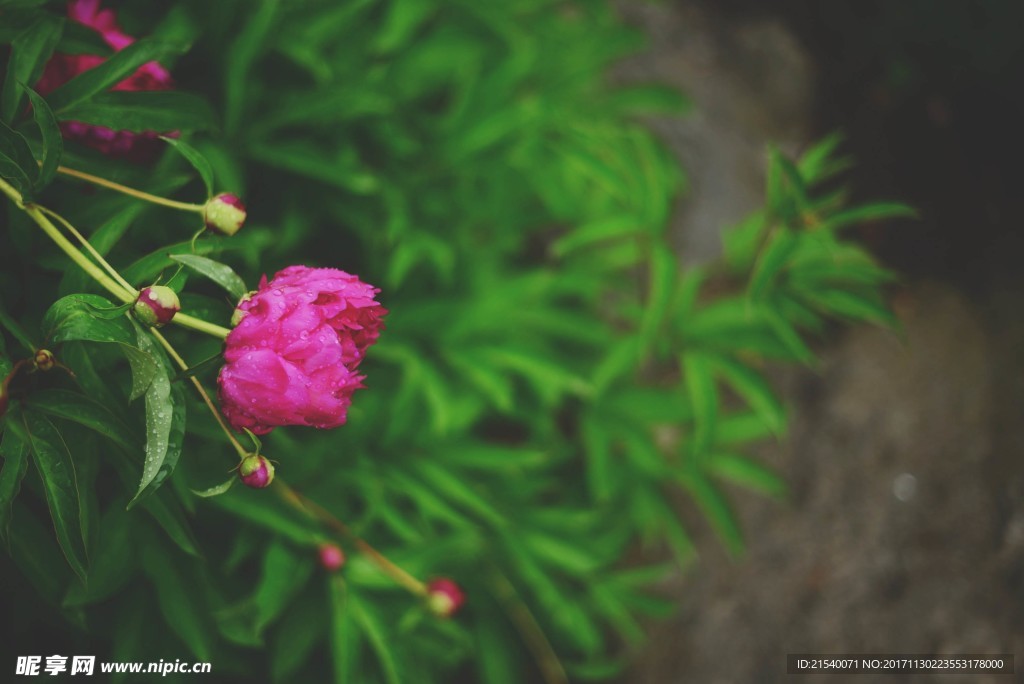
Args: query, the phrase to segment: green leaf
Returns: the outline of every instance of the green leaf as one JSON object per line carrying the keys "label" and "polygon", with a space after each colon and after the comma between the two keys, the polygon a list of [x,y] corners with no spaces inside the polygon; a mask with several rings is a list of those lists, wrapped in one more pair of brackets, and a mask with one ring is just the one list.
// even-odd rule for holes
{"label": "green leaf", "polygon": [[238,476],[231,476],[228,480],[218,485],[202,490],[191,490],[195,495],[204,498],[208,498],[222,495],[229,491],[238,479]]}
{"label": "green leaf", "polygon": [[694,418],[694,431],[690,446],[693,455],[698,456],[705,454],[713,441],[716,427],[719,401],[717,388],[713,374],[713,368],[708,356],[698,352],[684,352],[680,363],[683,372],[686,391],[693,408]]}
{"label": "green leaf", "polygon": [[377,614],[375,608],[370,604],[359,601],[351,594],[348,598],[348,610],[352,612],[355,621],[361,628],[362,633],[366,638],[377,657],[386,681],[390,684],[400,684],[404,680],[400,675],[398,661],[392,648],[393,638],[385,632],[386,621]]}
{"label": "green leaf", "polygon": [[889,202],[879,202],[843,210],[831,215],[822,222],[822,229],[835,230],[848,226],[885,219],[896,218],[917,218],[918,214],[915,209],[903,203]]}
{"label": "green leaf", "polygon": [[12,430],[5,430],[0,443],[0,454],[3,458],[3,466],[0,472],[0,537],[6,542],[9,548],[10,540],[9,532],[14,500],[20,491],[21,483],[27,471],[28,463],[25,444]]}
{"label": "green leaf", "polygon": [[53,304],[44,317],[42,327],[47,344],[55,344],[68,341],[86,341],[117,344],[128,360],[132,370],[132,380],[131,399],[141,396],[150,386],[158,371],[159,363],[154,355],[136,346],[137,339],[126,315],[110,319],[94,316],[96,310],[109,310],[116,307],[108,300],[97,295],[80,294],[65,296]]}
{"label": "green leaf", "polygon": [[315,524],[286,505],[275,496],[269,501],[264,492],[242,487],[233,489],[225,495],[203,500],[239,517],[246,522],[264,527],[302,545],[311,545],[316,543],[319,537]]}
{"label": "green leaf", "polygon": [[247,86],[251,83],[249,71],[260,52],[267,37],[273,29],[278,6],[278,0],[261,0],[258,9],[247,12],[248,20],[243,28],[234,34],[238,36],[227,52],[224,89],[225,95],[225,127],[228,132],[233,132],[241,120]]}
{"label": "green leaf", "polygon": [[97,295],[79,294],[64,297],[56,301],[45,314],[42,326],[44,337],[48,344],[58,344],[65,341],[80,340],[106,342],[134,345],[131,325],[124,316],[109,319],[95,317],[92,312],[112,309],[116,306],[105,298]]}
{"label": "green leaf", "polygon": [[169,258],[176,262],[180,263],[213,281],[227,291],[235,301],[242,299],[249,291],[243,280],[227,265],[205,257],[193,254],[172,254]]}
{"label": "green leaf", "polygon": [[34,354],[38,346],[31,338],[23,327],[9,315],[3,305],[2,301],[0,301],[0,326],[8,331],[24,348],[28,354]]}
{"label": "green leaf", "polygon": [[306,553],[302,556],[297,555],[293,549],[276,540],[270,544],[264,557],[261,579],[254,596],[257,613],[254,628],[256,635],[261,635],[265,628],[277,619],[293,599],[296,594],[301,591],[311,575],[314,567],[312,561],[313,551],[310,546],[303,549]]}
{"label": "green leaf", "polygon": [[331,651],[335,684],[348,684],[354,681],[355,665],[360,639],[360,631],[356,629],[353,612],[350,605],[350,596],[348,587],[340,576],[335,576],[329,581],[331,622]]}
{"label": "green leaf", "polygon": [[[555,537],[533,530],[525,530],[520,533],[522,542],[538,560],[561,570],[570,576],[578,578],[585,577],[599,568],[603,562],[588,549],[569,540]],[[592,543],[593,539],[586,542]]]}
{"label": "green leaf", "polygon": [[202,593],[208,584],[194,568],[184,563],[181,556],[165,553],[156,545],[151,543],[143,546],[142,551],[143,567],[155,586],[158,601],[167,625],[188,647],[198,661],[210,661],[215,643],[214,630],[210,617],[210,607]]}
{"label": "green leaf", "polygon": [[797,245],[798,241],[795,233],[785,228],[780,228],[772,234],[768,243],[759,254],[754,267],[748,287],[748,292],[751,297],[756,298],[764,296],[770,285],[783,270]]}
{"label": "green leaf", "polygon": [[708,471],[717,476],[772,497],[780,499],[785,497],[787,490],[786,483],[776,472],[765,466],[742,455],[725,453],[715,453],[707,464]]}
{"label": "green leaf", "polygon": [[[307,585],[307,590],[288,606],[288,610],[276,630],[270,647],[271,675],[274,682],[284,684],[296,681],[294,673],[302,664],[308,661],[310,652],[322,638],[327,629],[328,614],[333,612],[330,608],[326,610],[322,591],[311,591]],[[353,634],[349,641],[356,641]],[[334,607],[333,600],[327,606]]]}
{"label": "green leaf", "polygon": [[137,447],[137,439],[123,421],[101,403],[84,394],[63,389],[41,389],[33,392],[25,403],[28,407],[37,411],[47,413],[53,416],[78,423],[109,439],[127,452],[131,452]]}
{"label": "green leaf", "polygon": [[[144,499],[141,505],[153,518],[169,537],[181,550],[190,555],[198,558],[202,556],[199,550],[199,544],[182,508],[174,498],[170,489],[160,489],[152,496]],[[134,485],[134,480],[124,482],[126,487]]]}
{"label": "green leaf", "polygon": [[210,163],[200,152],[190,145],[179,139],[163,136],[160,138],[168,143],[190,163],[200,176],[205,186],[208,198],[213,195],[213,169]]}
{"label": "green leaf", "polygon": [[140,67],[146,63],[182,54],[188,46],[144,38],[135,42],[114,54],[99,65],[80,74],[58,88],[49,95],[50,106],[63,120],[67,111],[114,86],[129,77]]}
{"label": "green leaf", "polygon": [[602,502],[609,500],[613,492],[621,483],[615,478],[616,472],[613,466],[611,444],[611,437],[608,433],[607,424],[601,420],[599,416],[588,414],[581,423],[581,436],[586,458],[586,469],[585,473],[588,487],[591,496],[595,501]]}
{"label": "green leaf", "polygon": [[477,493],[468,482],[462,481],[448,469],[440,467],[424,458],[416,462],[415,469],[422,478],[423,482],[429,485],[437,492],[449,500],[474,513],[477,517],[495,527],[505,526],[505,518],[494,507],[489,498]]}
{"label": "green leaf", "polygon": [[722,492],[699,472],[688,472],[681,477],[682,483],[693,497],[698,506],[710,522],[730,553],[737,556],[744,551],[743,535],[731,506]]}
{"label": "green leaf", "polygon": [[33,85],[38,81],[60,38],[64,27],[64,20],[46,12],[37,13],[35,20],[20,34],[12,42],[3,89],[0,95],[0,118],[9,122],[13,120],[19,109],[22,95],[23,84]]}
{"label": "green leaf", "polygon": [[664,244],[659,243],[652,248],[649,267],[647,302],[640,328],[640,337],[648,348],[660,337],[679,269],[679,264],[675,253]]}
{"label": "green leaf", "polygon": [[46,499],[54,524],[58,542],[70,566],[84,582],[86,578],[87,555],[82,525],[82,504],[78,489],[74,463],[67,445],[53,423],[46,417],[31,411],[26,411],[9,424],[23,442],[27,445],[42,480]]}
{"label": "green leaf", "polygon": [[803,154],[798,162],[798,169],[802,177],[806,178],[809,183],[817,183],[831,176],[837,163],[833,158],[833,154],[844,139],[843,133],[837,131],[830,134],[817,142]]}
{"label": "green leaf", "polygon": [[748,366],[734,359],[718,356],[711,358],[714,369],[749,405],[765,422],[776,435],[780,435],[786,430],[786,414],[783,405],[763,376]]}
{"label": "green leaf", "polygon": [[7,179],[20,190],[26,201],[31,200],[31,192],[39,171],[35,159],[27,142],[23,136],[0,121],[0,175]]}
{"label": "green leaf", "polygon": [[66,107],[57,113],[62,121],[71,120],[114,129],[141,132],[152,131],[163,132],[176,130],[186,132],[211,130],[216,127],[216,117],[210,105],[199,96],[181,91],[116,91],[96,94],[87,101]]}
{"label": "green leaf", "polygon": [[597,245],[607,246],[627,238],[636,238],[644,233],[643,229],[638,225],[637,217],[631,214],[625,214],[603,218],[580,226],[555,241],[551,246],[551,253],[557,257],[564,257],[582,248]]}
{"label": "green leaf", "polygon": [[871,322],[888,327],[898,327],[898,320],[876,291],[866,292],[857,292],[838,289],[831,289],[811,292],[802,292],[800,296],[821,312],[829,315]]}
{"label": "green leaf", "polygon": [[125,511],[122,500],[116,504],[111,506],[103,517],[99,529],[99,538],[94,551],[87,584],[73,584],[64,599],[63,606],[81,606],[104,601],[120,589],[134,573],[136,568],[135,558],[136,550],[132,543],[131,534],[133,517]]}
{"label": "green leaf", "polygon": [[138,343],[141,350],[158,359],[156,372],[145,394],[146,431],[145,458],[141,480],[136,494],[129,503],[129,507],[135,506],[144,492],[150,493],[159,487],[174,469],[180,456],[184,438],[185,416],[185,405],[183,389],[179,384],[171,385],[167,363],[148,332],[136,325]]}
{"label": "green leaf", "polygon": [[44,98],[30,88],[25,88],[32,105],[34,120],[40,131],[43,144],[43,158],[34,190],[38,193],[51,182],[57,172],[63,152],[63,139],[55,116]]}

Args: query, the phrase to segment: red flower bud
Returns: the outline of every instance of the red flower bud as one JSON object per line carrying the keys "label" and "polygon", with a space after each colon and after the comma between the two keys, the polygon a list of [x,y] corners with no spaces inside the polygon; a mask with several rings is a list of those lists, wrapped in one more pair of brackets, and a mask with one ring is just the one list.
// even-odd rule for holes
{"label": "red flower bud", "polygon": [[443,618],[448,618],[455,614],[463,604],[465,600],[464,594],[457,584],[448,578],[438,578],[430,582],[427,586],[428,593],[427,600],[429,609],[436,615]]}
{"label": "red flower bud", "polygon": [[204,224],[211,230],[221,235],[232,236],[242,227],[246,219],[246,209],[239,197],[230,193],[221,193],[208,200],[203,209]]}
{"label": "red flower bud", "polygon": [[329,572],[336,572],[345,564],[346,558],[342,549],[338,545],[328,543],[320,546],[319,551],[319,559],[322,567]]}
{"label": "red flower bud", "polygon": [[177,295],[170,287],[156,285],[142,289],[134,305],[133,309],[136,316],[141,322],[150,327],[161,327],[172,320],[174,316],[180,309],[180,302]]}
{"label": "red flower bud", "polygon": [[50,371],[56,364],[55,358],[52,352],[46,349],[40,349],[36,351],[33,361],[36,368],[42,371]]}
{"label": "red flower bud", "polygon": [[240,478],[245,485],[254,488],[263,488],[269,486],[273,481],[275,469],[273,465],[268,459],[261,455],[255,454],[251,454],[245,458],[241,462],[238,469]]}

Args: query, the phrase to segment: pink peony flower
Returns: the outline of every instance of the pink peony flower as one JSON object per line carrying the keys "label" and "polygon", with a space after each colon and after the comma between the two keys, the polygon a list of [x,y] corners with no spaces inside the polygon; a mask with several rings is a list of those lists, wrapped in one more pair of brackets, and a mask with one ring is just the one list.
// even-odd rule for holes
{"label": "pink peony flower", "polygon": [[[111,156],[140,162],[150,160],[160,149],[158,133],[121,131],[74,121],[65,121],[60,124],[64,137],[78,141]],[[113,10],[99,8],[99,0],[71,0],[68,6],[68,15],[72,20],[97,31],[111,48],[118,51],[133,43],[135,39],[120,30]],[[105,62],[105,57],[94,55],[72,55],[56,52],[46,65],[35,90],[44,95],[50,93],[76,76]],[[169,72],[157,62],[148,62],[137,69],[132,75],[115,85],[111,90],[134,91],[166,90],[174,86]]]}
{"label": "pink peony flower", "polygon": [[361,388],[364,377],[355,372],[367,348],[377,340],[386,310],[374,299],[379,290],[338,269],[291,266],[277,273],[269,283],[264,275],[258,290],[237,305],[242,319],[226,338],[225,361],[218,378],[222,412],[233,427],[263,434],[281,425],[307,425],[319,428],[332,428],[344,424],[354,390]]}

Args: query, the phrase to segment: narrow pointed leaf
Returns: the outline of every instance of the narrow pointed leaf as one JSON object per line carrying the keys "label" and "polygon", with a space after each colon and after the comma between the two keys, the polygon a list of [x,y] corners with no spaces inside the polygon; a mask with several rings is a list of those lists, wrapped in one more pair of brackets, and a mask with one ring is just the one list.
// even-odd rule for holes
{"label": "narrow pointed leaf", "polygon": [[3,434],[0,444],[0,455],[3,459],[2,471],[0,469],[0,537],[9,545],[9,531],[12,514],[13,503],[20,490],[21,483],[27,471],[28,463],[27,450],[23,441],[11,430],[6,430]]}
{"label": "narrow pointed leaf", "polygon": [[64,20],[44,11],[19,35],[12,41],[10,55],[0,101],[0,117],[5,121],[12,121],[19,110],[23,89],[21,84],[35,85],[42,73],[45,65],[52,55],[63,31]]}
{"label": "narrow pointed leaf", "polygon": [[74,463],[67,445],[53,423],[43,415],[30,411],[21,414],[20,419],[9,423],[26,445],[31,454],[41,478],[47,503],[53,520],[58,542],[71,568],[84,581],[86,577],[87,556],[82,527],[82,503],[79,493]]}
{"label": "narrow pointed leaf", "polygon": [[97,66],[80,74],[55,90],[49,97],[51,107],[62,119],[67,110],[116,85],[130,76],[145,63],[162,59],[180,54],[187,49],[187,45],[169,43],[152,39],[141,39],[117,52]]}
{"label": "narrow pointed leaf", "polygon": [[136,504],[144,492],[155,490],[173,470],[180,456],[184,435],[185,412],[183,390],[180,384],[171,384],[167,366],[162,354],[148,332],[139,327],[137,333],[139,348],[157,359],[157,370],[145,394],[146,430],[145,458],[142,476],[137,493],[129,503],[129,507]]}
{"label": "narrow pointed leaf", "polygon": [[246,295],[249,290],[240,276],[227,265],[199,255],[191,254],[172,254],[169,258],[181,264],[208,278],[224,289],[237,301]]}
{"label": "narrow pointed leaf", "polygon": [[221,495],[229,491],[238,479],[235,475],[224,482],[218,485],[202,490],[191,490],[195,495],[204,498],[208,498]]}
{"label": "narrow pointed leaf", "polygon": [[30,88],[25,88],[32,105],[33,115],[36,124],[40,131],[43,147],[43,153],[42,162],[34,189],[38,193],[51,182],[57,172],[63,152],[63,138],[56,118],[44,98]]}
{"label": "narrow pointed leaf", "polygon": [[208,198],[213,195],[213,169],[210,163],[200,152],[190,145],[179,139],[163,136],[160,138],[168,143],[190,163],[197,172],[202,180],[206,189]]}

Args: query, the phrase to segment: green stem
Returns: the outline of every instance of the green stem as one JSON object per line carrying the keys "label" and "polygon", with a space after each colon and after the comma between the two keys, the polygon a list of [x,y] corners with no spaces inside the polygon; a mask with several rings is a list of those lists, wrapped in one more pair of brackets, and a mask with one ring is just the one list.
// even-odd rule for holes
{"label": "green stem", "polygon": [[203,213],[205,205],[186,203],[168,199],[128,187],[118,183],[90,174],[63,166],[58,166],[57,171],[62,174],[92,183],[99,186],[114,190],[133,197],[156,204],[176,209],[198,213]]}
{"label": "green stem", "polygon": [[567,684],[568,678],[560,660],[536,619],[522,600],[509,580],[499,570],[493,569],[492,581],[496,596],[503,605],[536,661],[547,684]]}
{"label": "green stem", "polygon": [[122,277],[71,223],[55,212],[40,205],[33,205],[39,208],[39,210],[55,219],[69,231],[79,242],[100,266],[104,268],[111,277],[126,290],[131,293],[137,298],[138,292],[126,281]]}
{"label": "green stem", "polygon": [[0,190],[10,198],[31,217],[56,244],[77,264],[99,283],[103,287],[124,303],[129,303],[135,301],[135,296],[109,277],[102,269],[85,257],[36,206],[24,203],[20,192],[5,181],[0,178]]}
{"label": "green stem", "polygon": [[172,320],[173,323],[223,339],[227,337],[231,330],[222,326],[178,312]]}
{"label": "green stem", "polygon": [[394,563],[364,540],[352,532],[348,526],[317,503],[303,496],[278,477],[272,484],[284,500],[301,512],[328,525],[341,535],[347,538],[386,574],[396,582],[417,596],[426,596],[428,592],[427,585]]}
{"label": "green stem", "polygon": [[[19,208],[23,209],[66,254],[104,288],[125,304],[136,301],[137,293],[131,288],[127,289],[113,279],[100,267],[91,261],[67,239],[38,206],[24,203],[21,193],[5,181],[0,178],[0,191],[7,195]],[[178,312],[172,320],[176,324],[223,339],[230,333],[230,329]]]}
{"label": "green stem", "polygon": [[[220,412],[217,408],[201,383],[195,376],[190,376],[190,379],[214,417],[241,458],[247,457],[248,453],[239,442],[224,420]],[[189,366],[160,332],[154,328],[149,330],[183,371],[188,371]]]}

